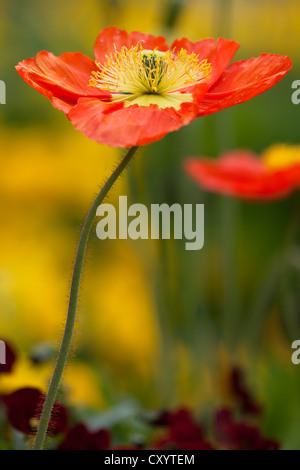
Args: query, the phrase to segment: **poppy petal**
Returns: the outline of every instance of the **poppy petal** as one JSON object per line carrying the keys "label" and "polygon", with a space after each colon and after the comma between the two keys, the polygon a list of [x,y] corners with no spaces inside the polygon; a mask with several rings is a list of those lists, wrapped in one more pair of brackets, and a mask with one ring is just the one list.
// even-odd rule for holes
{"label": "poppy petal", "polygon": [[109,93],[89,86],[89,81],[91,77],[91,73],[97,68],[95,62],[86,56],[78,52],[74,53],[65,53],[58,57],[47,51],[41,51],[35,58],[25,60],[17,65],[16,69],[23,79],[30,85],[43,95],[50,99],[54,107],[66,113],[77,103],[79,97],[90,96],[96,96],[103,99],[111,97]]}
{"label": "poppy petal", "polygon": [[108,56],[117,50],[119,51],[124,46],[128,48],[128,49],[140,42],[143,44],[143,48],[152,50],[156,48],[161,51],[167,51],[169,48],[164,37],[160,36],[156,37],[150,34],[146,34],[135,32],[128,33],[124,30],[121,30],[115,27],[107,27],[100,32],[96,40],[94,48],[94,54],[97,61],[103,65],[106,61]]}
{"label": "poppy petal", "polygon": [[218,38],[217,41],[211,38],[206,39],[196,42],[191,42],[186,38],[174,41],[171,47],[180,51],[181,48],[186,49],[188,54],[193,54],[191,53],[199,54],[199,60],[207,59],[207,60],[212,66],[212,70],[209,79],[204,82],[208,88],[216,82],[230,62],[239,47],[239,43],[232,40],[228,40],[224,38]]}
{"label": "poppy petal", "polygon": [[169,132],[177,130],[191,122],[195,117],[196,107],[195,103],[191,102],[182,104],[179,112],[172,108],[159,109],[156,105],[144,106],[132,105],[134,106],[124,107],[123,103],[104,103],[98,99],[88,98],[81,98],[78,103],[70,112],[68,116],[76,129],[82,131],[85,136],[98,142],[114,147],[128,147],[141,145],[145,145],[149,143],[160,139]]}
{"label": "poppy petal", "polygon": [[185,170],[190,177],[206,190],[223,194],[239,197],[245,199],[275,199],[286,194],[291,190],[292,184],[286,172],[271,172],[267,170],[257,156],[251,152],[245,151],[237,151],[224,154],[219,159],[197,158],[189,158],[184,163]]}
{"label": "poppy petal", "polygon": [[284,77],[291,67],[291,62],[290,57],[263,53],[259,57],[239,61],[232,64],[225,70],[216,83],[212,86],[199,105],[198,116],[204,116],[241,103],[247,101],[256,96],[266,91],[273,86]]}

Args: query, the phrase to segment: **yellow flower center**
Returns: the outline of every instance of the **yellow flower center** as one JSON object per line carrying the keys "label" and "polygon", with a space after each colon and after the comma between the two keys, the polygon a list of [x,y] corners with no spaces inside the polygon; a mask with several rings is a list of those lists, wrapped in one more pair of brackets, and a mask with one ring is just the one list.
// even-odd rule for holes
{"label": "yellow flower center", "polygon": [[263,161],[267,167],[271,170],[278,170],[283,169],[287,167],[296,165],[300,165],[300,145],[296,146],[292,146],[281,144],[276,145],[272,146],[265,151],[262,156]]}
{"label": "yellow flower center", "polygon": [[211,64],[204,60],[200,61],[198,54],[188,54],[184,48],[177,54],[172,51],[162,52],[156,49],[148,50],[143,49],[141,43],[128,49],[124,46],[120,51],[116,51],[112,55],[106,56],[107,62],[103,65],[96,63],[99,70],[93,72],[90,81],[90,85],[108,91],[112,94],[112,101],[124,101],[125,106],[136,104],[140,106],[148,106],[155,103],[160,108],[173,107],[179,110],[181,103],[193,101],[193,97],[189,88],[206,80],[211,72]]}

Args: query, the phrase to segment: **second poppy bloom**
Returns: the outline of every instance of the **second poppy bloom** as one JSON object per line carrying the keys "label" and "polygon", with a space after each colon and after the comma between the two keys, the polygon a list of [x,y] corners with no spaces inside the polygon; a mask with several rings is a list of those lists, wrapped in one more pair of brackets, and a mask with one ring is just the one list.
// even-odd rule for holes
{"label": "second poppy bloom", "polygon": [[300,146],[292,146],[277,144],[267,149],[260,157],[250,151],[244,150],[238,150],[224,153],[218,159],[200,158],[189,158],[184,163],[184,167],[188,175],[204,189],[215,192],[244,199],[257,200],[269,200],[282,198],[290,194],[292,191],[300,188]]}
{"label": "second poppy bloom", "polygon": [[25,60],[17,65],[17,71],[29,85],[51,100],[53,106],[63,111],[72,122],[75,128],[81,131],[89,138],[113,147],[128,147],[142,145],[158,140],[168,133],[176,130],[189,123],[197,117],[207,115],[246,101],[267,90],[283,78],[291,67],[290,57],[264,53],[257,58],[236,62],[227,67],[239,46],[237,42],[220,38],[218,40],[208,39],[192,42],[185,38],[174,41],[169,48],[165,38],[136,32],[129,33],[111,26],[101,31],[95,43],[95,61],[80,53],[65,53],[58,57],[46,51],[40,52],[35,58]]}

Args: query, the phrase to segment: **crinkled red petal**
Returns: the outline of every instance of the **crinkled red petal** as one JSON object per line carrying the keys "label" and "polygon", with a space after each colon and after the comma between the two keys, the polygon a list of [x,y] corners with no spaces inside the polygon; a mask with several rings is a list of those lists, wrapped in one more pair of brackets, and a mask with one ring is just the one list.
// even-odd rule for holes
{"label": "crinkled red petal", "polygon": [[149,143],[160,139],[170,132],[177,130],[191,122],[195,117],[196,107],[195,103],[183,103],[179,112],[172,108],[159,109],[156,105],[144,106],[133,105],[125,108],[123,103],[104,103],[98,99],[88,98],[81,98],[78,103],[70,112],[68,116],[76,129],[81,131],[85,136],[98,142],[104,144],[114,147],[127,147],[145,145]]}
{"label": "crinkled red petal", "polygon": [[123,46],[130,48],[141,42],[143,48],[152,50],[156,48],[161,51],[167,51],[169,48],[164,37],[160,36],[156,37],[150,34],[145,34],[137,32],[133,32],[129,33],[124,30],[121,30],[115,27],[107,27],[100,32],[96,40],[94,48],[94,53],[96,60],[103,65],[107,60],[106,56],[114,53],[116,49],[119,52]]}
{"label": "crinkled red petal", "polygon": [[88,85],[92,72],[97,69],[95,62],[86,56],[80,53],[65,53],[58,57],[47,51],[41,51],[37,56],[19,63],[16,67],[17,71],[25,81],[43,95],[50,99],[54,107],[66,113],[75,105],[80,97],[88,97],[86,96],[98,97],[102,99],[109,99],[110,95],[107,91],[103,91]]}
{"label": "crinkled red petal", "polygon": [[247,101],[256,96],[266,91],[283,78],[290,69],[292,64],[289,57],[264,53],[259,56],[260,57],[239,61],[232,64],[225,70],[216,83],[212,86],[199,104],[198,116],[204,116],[241,103]]}
{"label": "crinkled red petal", "polygon": [[206,59],[212,66],[212,70],[209,79],[205,81],[207,89],[215,83],[228,65],[239,47],[239,43],[224,38],[220,38],[216,41],[210,38],[195,42],[191,41],[184,37],[183,39],[174,41],[171,48],[179,52],[182,48],[187,50],[188,54],[193,54],[191,53],[199,54],[199,61]]}

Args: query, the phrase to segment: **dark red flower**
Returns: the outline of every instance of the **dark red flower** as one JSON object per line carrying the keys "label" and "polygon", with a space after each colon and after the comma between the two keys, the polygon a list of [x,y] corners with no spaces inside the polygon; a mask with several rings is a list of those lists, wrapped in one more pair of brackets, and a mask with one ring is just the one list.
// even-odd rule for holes
{"label": "dark red flower", "polygon": [[122,446],[116,446],[111,448],[111,450],[141,450],[144,448],[140,447],[133,446],[127,445],[122,445],[124,446],[120,445]]}
{"label": "dark red flower", "polygon": [[0,374],[3,373],[7,373],[11,372],[15,362],[16,358],[16,354],[11,344],[5,340],[2,344],[3,345],[4,343],[5,362],[4,364],[0,363]]}
{"label": "dark red flower", "polygon": [[174,413],[170,412],[172,411],[163,410],[159,412],[158,413],[151,421],[151,424],[155,426],[168,426],[171,424],[172,420],[174,417]]}
{"label": "dark red flower", "polygon": [[244,378],[244,373],[240,368],[236,366],[231,369],[229,378],[230,384],[231,392],[235,401],[239,407],[242,412],[251,415],[256,415],[260,414],[262,410],[261,406],[252,395],[245,383]]}
{"label": "dark red flower", "polygon": [[260,158],[255,154],[246,150],[240,150],[224,153],[218,159],[198,158],[189,158],[184,163],[184,168],[188,175],[204,189],[210,191],[246,199],[268,200],[281,198],[289,194],[295,189],[300,188],[300,147],[279,146],[272,147]]}
{"label": "dark red flower", "polygon": [[162,421],[157,423],[160,424],[167,425],[168,429],[166,435],[155,443],[155,448],[160,449],[164,449],[173,448],[181,450],[212,450],[212,446],[204,437],[203,429],[193,418],[189,410],[185,409],[180,409],[174,412],[165,412]]}
{"label": "dark red flower", "polygon": [[[10,394],[1,397],[6,409],[8,418],[12,426],[16,429],[26,434],[35,434],[37,429],[38,422],[45,397],[38,389],[28,387],[20,389]],[[67,425],[67,411],[64,405],[58,402],[54,404],[49,426],[49,435],[56,435],[65,430]]]}
{"label": "dark red flower", "polygon": [[80,53],[65,53],[58,57],[46,51],[42,51],[34,58],[21,61],[16,68],[25,81],[39,92],[51,100],[53,106],[63,111],[72,122],[75,128],[83,132],[88,138],[111,146],[128,147],[147,144],[160,139],[168,133],[176,130],[189,123],[197,117],[207,115],[246,101],[267,90],[283,78],[291,67],[290,57],[263,53],[259,57],[229,64],[239,46],[236,42],[220,38],[216,41],[211,39],[192,42],[185,38],[174,41],[169,48],[165,38],[136,32],[128,33],[112,26],[101,31],[96,41],[94,51],[96,62]]}
{"label": "dark red flower", "polygon": [[111,443],[111,439],[110,432],[105,429],[100,429],[99,431],[93,432],[89,431],[83,423],[80,423],[68,430],[68,431],[64,439],[57,448],[57,450],[106,450],[110,448]]}
{"label": "dark red flower", "polygon": [[215,439],[221,449],[230,450],[279,450],[279,443],[275,440],[266,438],[262,436],[258,427],[241,421],[239,422],[234,421],[232,414],[229,410],[223,409],[216,413],[214,426],[215,430]]}

